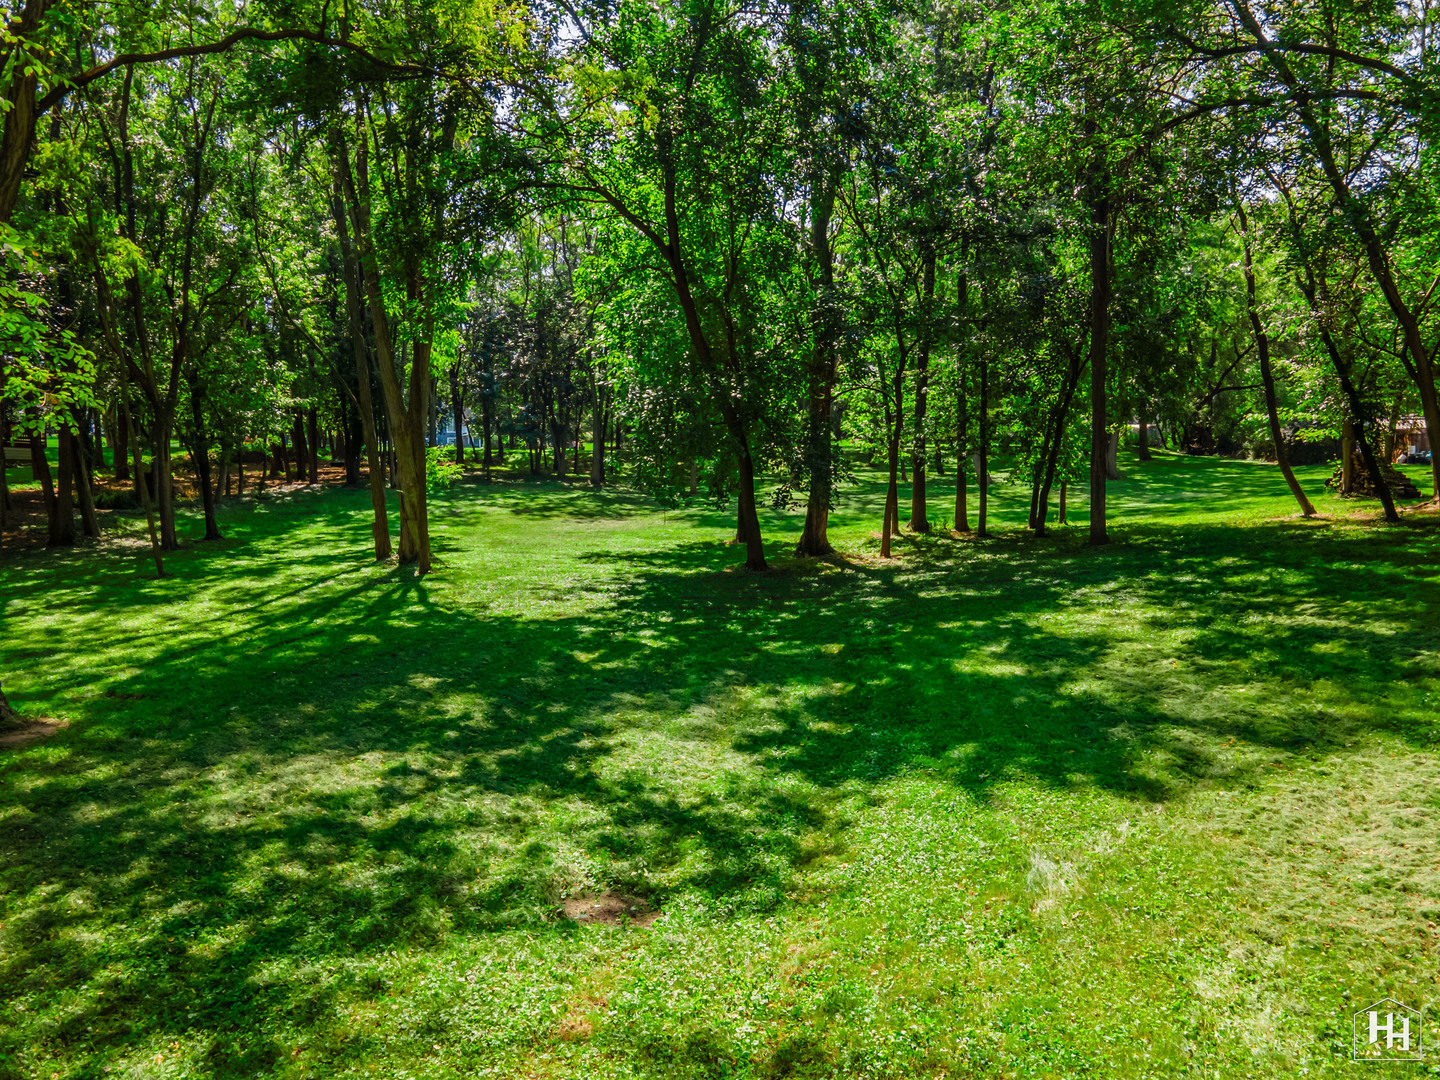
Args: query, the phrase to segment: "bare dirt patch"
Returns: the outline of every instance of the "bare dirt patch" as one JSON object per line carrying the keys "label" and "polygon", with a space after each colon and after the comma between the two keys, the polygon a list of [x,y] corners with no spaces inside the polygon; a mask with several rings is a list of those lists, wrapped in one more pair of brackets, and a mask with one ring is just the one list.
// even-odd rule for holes
{"label": "bare dirt patch", "polygon": [[19,748],[49,738],[59,730],[68,727],[68,721],[51,719],[39,719],[39,720],[24,722],[21,726],[0,732],[0,750]]}
{"label": "bare dirt patch", "polygon": [[563,902],[562,909],[566,917],[583,924],[606,925],[625,925],[635,927],[649,927],[664,914],[643,899],[612,891],[601,893],[587,893],[568,898]]}

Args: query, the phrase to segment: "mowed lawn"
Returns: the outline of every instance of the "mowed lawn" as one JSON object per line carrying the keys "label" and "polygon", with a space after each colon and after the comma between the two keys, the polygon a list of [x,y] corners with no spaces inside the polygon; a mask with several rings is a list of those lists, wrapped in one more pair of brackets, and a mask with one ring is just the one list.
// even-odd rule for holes
{"label": "mowed lawn", "polygon": [[[1301,470],[1323,519],[1300,522],[1274,466],[1161,456],[1111,487],[1115,544],[1083,547],[1083,500],[1071,500],[1071,526],[1040,542],[1019,533],[1026,493],[997,486],[993,539],[903,538],[891,562],[876,557],[881,487],[869,472],[835,516],[841,560],[793,561],[799,515],[767,514],[773,572],[739,572],[730,514],[553,484],[461,484],[432,504],[438,571],[426,579],[368,560],[365,492],[302,493],[224,507],[225,542],[187,546],[157,582],[136,533],[93,550],[12,555],[0,565],[0,682],[24,714],[70,721],[50,742],[0,753],[0,1077],[1315,1077],[1377,1075],[1350,1060],[1353,1010],[1385,995],[1422,1008],[1440,994],[1440,564],[1433,510],[1388,528],[1320,489],[1325,469]],[[599,893],[663,913],[648,925],[587,925],[564,914]],[[954,499],[948,477],[935,481],[931,515],[944,520]]]}

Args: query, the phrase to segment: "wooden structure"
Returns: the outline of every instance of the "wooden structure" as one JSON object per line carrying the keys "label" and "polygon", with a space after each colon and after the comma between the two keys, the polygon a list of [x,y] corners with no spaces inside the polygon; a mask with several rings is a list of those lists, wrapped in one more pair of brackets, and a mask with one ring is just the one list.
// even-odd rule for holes
{"label": "wooden structure", "polygon": [[[1382,462],[1380,467],[1390,489],[1392,498],[1398,501],[1418,499],[1421,493],[1414,483],[1405,475],[1393,467]],[[1352,457],[1349,494],[1371,497],[1378,497],[1370,474],[1359,452],[1355,452]],[[1337,464],[1334,473],[1326,482],[1326,487],[1334,491],[1343,491],[1344,471],[1343,464]]]}

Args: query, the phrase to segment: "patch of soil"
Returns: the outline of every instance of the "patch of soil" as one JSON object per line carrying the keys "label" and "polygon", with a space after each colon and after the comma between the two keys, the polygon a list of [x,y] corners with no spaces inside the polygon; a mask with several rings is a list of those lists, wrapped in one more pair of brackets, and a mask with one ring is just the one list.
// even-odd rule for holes
{"label": "patch of soil", "polygon": [[41,719],[34,721],[24,722],[20,727],[0,731],[0,749],[16,749],[49,738],[59,730],[69,726],[67,720]]}
{"label": "patch of soil", "polygon": [[623,925],[635,927],[649,927],[664,914],[642,899],[613,891],[607,891],[602,893],[585,893],[566,899],[561,907],[566,917],[583,924],[610,925]]}

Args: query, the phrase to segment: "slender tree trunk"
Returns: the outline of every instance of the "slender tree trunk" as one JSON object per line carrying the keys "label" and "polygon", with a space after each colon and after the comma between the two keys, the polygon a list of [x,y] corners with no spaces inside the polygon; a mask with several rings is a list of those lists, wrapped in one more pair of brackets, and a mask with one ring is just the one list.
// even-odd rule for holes
{"label": "slender tree trunk", "polygon": [[[1312,151],[1336,197],[1336,202],[1362,245],[1372,274],[1401,329],[1405,345],[1414,363],[1413,377],[1421,400],[1428,438],[1433,448],[1440,451],[1440,401],[1437,396],[1433,363],[1423,337],[1417,312],[1402,297],[1392,269],[1391,259],[1365,205],[1352,192],[1346,172],[1338,165],[1328,127],[1317,116],[1303,85],[1254,16],[1245,0],[1233,0],[1233,5],[1243,25],[1255,40],[1280,79],[1297,99],[1296,111],[1308,135]],[[1436,500],[1440,500],[1440,453],[1434,452],[1431,461],[1432,480]]]}
{"label": "slender tree trunk", "polygon": [[811,199],[811,228],[809,246],[819,284],[812,315],[815,325],[815,346],[809,358],[808,387],[808,408],[805,419],[806,466],[809,470],[809,485],[805,500],[805,524],[795,553],[813,558],[836,552],[829,542],[829,513],[835,470],[835,441],[829,417],[835,402],[835,379],[838,373],[838,354],[835,345],[835,314],[831,311],[835,285],[835,253],[829,241],[829,224],[835,209],[835,186],[833,177],[816,177]]}
{"label": "slender tree trunk", "polygon": [[1106,381],[1108,376],[1109,309],[1111,300],[1109,176],[1103,151],[1096,155],[1090,169],[1089,188],[1092,222],[1089,257],[1091,277],[1090,333],[1091,403],[1090,521],[1089,544],[1100,545],[1108,542],[1106,514],[1106,457],[1108,449],[1108,410]]}
{"label": "slender tree trunk", "polygon": [[[401,564],[414,564],[419,575],[430,572],[431,558],[426,499],[426,470],[424,427],[428,388],[431,384],[429,324],[425,341],[416,341],[411,365],[408,408],[399,373],[394,362],[393,343],[368,229],[368,209],[362,204],[351,175],[348,153],[342,144],[337,155],[355,237],[357,260],[362,272],[375,335],[377,360],[389,418],[401,504],[400,537],[398,557]],[[416,280],[407,281],[407,296],[419,300]]]}
{"label": "slender tree trunk", "polygon": [[74,482],[81,515],[82,527],[86,536],[92,539],[98,539],[101,535],[93,496],[93,479],[88,459],[78,439],[72,439],[72,450],[74,465]]}
{"label": "slender tree trunk", "polygon": [[308,481],[312,484],[318,484],[319,453],[318,408],[312,404],[308,412],[307,424],[308,468]]}
{"label": "slender tree trunk", "polygon": [[739,457],[739,478],[738,521],[740,537],[746,545],[746,568],[757,571],[767,569],[755,495],[755,476],[753,460],[748,449],[748,439],[738,439],[741,446]]}
{"label": "slender tree trunk", "polygon": [[115,431],[115,438],[113,450],[114,468],[114,477],[117,482],[124,482],[130,479],[129,443],[130,437],[129,427],[117,417]]}
{"label": "slender tree trunk", "polygon": [[1347,496],[1354,493],[1354,475],[1353,462],[1355,450],[1354,423],[1353,418],[1347,414],[1342,422],[1342,435],[1341,439],[1342,447],[1341,494]]}
{"label": "slender tree trunk", "polygon": [[[1365,434],[1365,428],[1375,425],[1361,423],[1357,432],[1352,426],[1352,433],[1360,448],[1362,459],[1371,478],[1373,487],[1381,501],[1386,520],[1394,524],[1400,520],[1394,504],[1392,492],[1382,466]],[[1328,328],[1322,321],[1320,327],[1322,340],[1340,379],[1341,385],[1350,407],[1351,415],[1362,417],[1367,415],[1363,402],[1351,377],[1349,364],[1345,362]],[[1313,297],[1313,288],[1307,291],[1307,298]],[[1350,461],[1350,454],[1346,455],[1346,462]],[[1350,479],[1353,488],[1353,475]]]}
{"label": "slender tree trunk", "polygon": [[892,435],[887,441],[887,483],[882,530],[881,558],[891,558],[891,536],[899,532],[898,519],[898,484],[900,451],[898,430],[899,422],[897,415],[896,421],[897,433]]}
{"label": "slender tree trunk", "polygon": [[209,457],[209,441],[205,430],[200,388],[192,382],[191,387],[192,416],[194,427],[193,453],[201,496],[205,530],[204,541],[212,541],[223,539],[218,526]]}
{"label": "slender tree trunk", "polygon": [[915,452],[911,463],[912,487],[910,529],[916,532],[929,532],[926,498],[926,456],[925,429],[928,401],[928,369],[931,345],[929,324],[930,310],[934,298],[937,257],[933,244],[926,243],[923,257],[922,299],[925,310],[917,347],[916,366],[916,395],[914,407],[914,440]]}
{"label": "slender tree trunk", "polygon": [[305,432],[302,412],[297,411],[292,418],[292,438],[294,446],[295,468],[296,480],[302,483],[306,482],[306,467],[309,456],[309,449]]}
{"label": "slender tree trunk", "polygon": [[455,464],[464,464],[464,458],[463,400],[459,375],[459,362],[452,363],[449,375],[450,393],[450,401],[455,437]]}
{"label": "slender tree trunk", "polygon": [[1047,453],[1033,526],[1037,536],[1045,536],[1048,511],[1048,499],[1060,458],[1071,405],[1082,371],[1078,349],[1068,366],[1060,400],[1057,404],[1053,431],[1047,447]]}
{"label": "slender tree trunk", "polygon": [[74,500],[73,489],[75,474],[74,429],[67,425],[60,425],[58,429],[58,463],[55,484],[55,513],[50,522],[51,526],[47,546],[73,546],[76,538],[74,516]]}
{"label": "slender tree trunk", "polygon": [[[598,381],[593,395],[592,434],[593,439],[590,472],[590,483],[597,488],[605,483],[605,446],[606,412],[605,400],[607,396],[605,389]],[[590,350],[587,345],[587,358]]]}
{"label": "slender tree trunk", "polygon": [[1145,413],[1141,412],[1139,419],[1139,437],[1138,458],[1142,461],[1148,461],[1153,460],[1149,445],[1149,427]]}
{"label": "slender tree trunk", "polygon": [[174,420],[168,420],[165,424],[157,426],[158,430],[154,463],[155,469],[155,485],[158,492],[158,508],[162,547],[166,550],[179,550],[176,520],[172,456],[170,443]]}
{"label": "slender tree trunk", "polygon": [[1304,518],[1315,516],[1315,509],[1301,487],[1290,466],[1278,415],[1277,398],[1270,361],[1270,342],[1259,315],[1248,217],[1237,195],[1235,202],[1242,241],[1242,270],[1246,284],[1247,314],[1257,350],[1266,405],[1269,430],[1275,448],[1277,464]]}
{"label": "slender tree trunk", "polygon": [[166,577],[162,555],[162,544],[157,531],[156,515],[150,493],[141,456],[140,444],[135,432],[128,394],[128,386],[122,365],[121,395],[122,422],[127,430],[127,441],[132,450],[136,486],[146,515],[148,532],[151,543],[152,554],[157,570],[157,577]]}
{"label": "slender tree trunk", "polygon": [[989,359],[982,359],[980,366],[980,383],[978,429],[978,447],[977,482],[979,491],[977,525],[977,536],[988,537],[988,490],[990,483],[988,464],[989,438],[988,406],[989,388]]}
{"label": "slender tree trunk", "polygon": [[376,561],[388,560],[392,552],[385,488],[385,479],[376,424],[369,360],[369,348],[364,334],[362,290],[360,282],[361,269],[351,241],[340,185],[337,181],[331,207],[340,247],[342,272],[344,277],[347,317],[357,380],[357,405],[367,457],[368,483],[372,506],[372,536]]}

